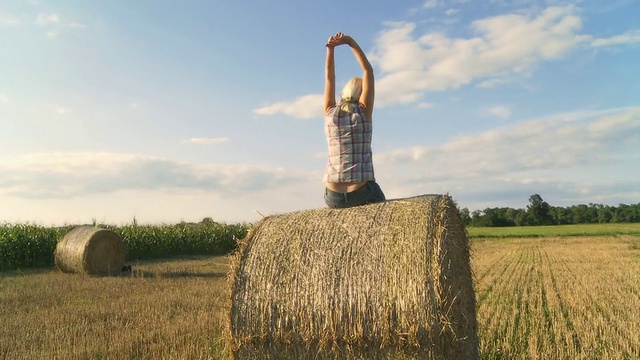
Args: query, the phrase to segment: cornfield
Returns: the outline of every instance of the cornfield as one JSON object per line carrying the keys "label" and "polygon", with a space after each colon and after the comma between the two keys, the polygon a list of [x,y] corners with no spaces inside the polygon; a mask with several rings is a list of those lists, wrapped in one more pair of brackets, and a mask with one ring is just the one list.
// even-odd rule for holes
{"label": "cornfield", "polygon": [[[220,255],[227,254],[235,248],[237,239],[242,239],[246,234],[249,224],[227,224],[210,221],[197,223],[182,223],[171,225],[139,225],[135,223],[129,225],[119,226],[98,224],[96,226],[114,231],[123,238],[125,246],[127,260],[136,260],[169,257],[180,255]],[[0,271],[19,268],[46,267],[54,265],[54,253],[57,242],[74,226],[54,227],[47,227],[31,224],[1,224],[0,229]]]}
{"label": "cornfield", "polygon": [[9,269],[48,266],[54,264],[54,252],[57,241],[69,228],[46,228],[35,225],[25,224],[11,225],[5,224],[0,226],[0,271]]}

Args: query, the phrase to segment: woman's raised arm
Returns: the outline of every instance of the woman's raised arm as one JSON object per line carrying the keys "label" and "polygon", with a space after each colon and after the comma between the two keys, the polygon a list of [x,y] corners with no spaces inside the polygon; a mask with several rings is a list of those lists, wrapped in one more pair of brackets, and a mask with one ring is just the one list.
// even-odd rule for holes
{"label": "woman's raised arm", "polygon": [[324,106],[325,116],[329,110],[336,105],[335,98],[335,73],[334,50],[335,45],[334,40],[334,36],[329,38],[329,39],[326,45],[327,50],[326,53],[325,76]]}
{"label": "woman's raised arm", "polygon": [[346,42],[352,50],[363,71],[362,81],[362,92],[359,101],[364,107],[370,120],[372,114],[375,94],[374,79],[374,74],[372,66],[363,51],[354,39],[349,36],[343,36],[347,38]]}
{"label": "woman's raised arm", "polygon": [[[362,92],[359,101],[364,108],[365,112],[370,120],[372,117],[375,94],[374,77],[373,68],[365,54],[356,41],[352,37],[339,32],[337,34],[331,37],[327,43],[328,48],[341,45],[346,44],[351,48],[355,56],[363,71],[362,82]],[[334,79],[333,77],[334,91],[335,93],[335,68],[333,62],[333,51],[331,54],[331,63]]]}

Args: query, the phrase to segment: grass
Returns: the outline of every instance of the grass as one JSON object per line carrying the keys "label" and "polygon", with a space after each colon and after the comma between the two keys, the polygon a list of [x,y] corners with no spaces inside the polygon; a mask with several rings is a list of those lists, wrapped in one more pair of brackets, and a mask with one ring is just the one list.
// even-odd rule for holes
{"label": "grass", "polygon": [[640,223],[618,223],[616,224],[589,224],[567,225],[541,226],[498,227],[467,227],[468,234],[470,238],[506,238],[529,237],[572,236],[603,236],[626,235],[640,235]]}
{"label": "grass", "polygon": [[[223,359],[227,357],[223,333],[227,318],[224,305],[229,295],[225,275],[229,268],[228,257],[194,256],[167,260],[133,262],[133,273],[129,276],[102,278],[60,273],[50,268],[0,272],[0,359]],[[527,238],[488,238],[472,242],[472,259],[478,308],[479,333],[482,359],[573,359],[577,358],[640,359],[640,306],[640,251],[637,247],[639,237],[628,235],[598,236]]]}
{"label": "grass", "polygon": [[226,353],[222,334],[226,318],[223,306],[226,298],[225,285],[228,266],[227,257],[194,257],[175,260],[153,261],[132,264],[132,275],[119,277],[92,277],[62,273],[51,270],[25,270],[0,273],[0,320],[0,359],[223,359]]}

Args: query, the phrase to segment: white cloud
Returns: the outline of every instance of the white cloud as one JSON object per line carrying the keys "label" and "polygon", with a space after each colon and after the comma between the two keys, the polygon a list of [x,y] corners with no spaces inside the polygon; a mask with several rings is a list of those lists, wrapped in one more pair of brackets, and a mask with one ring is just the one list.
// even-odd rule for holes
{"label": "white cloud", "polygon": [[[545,119],[533,120],[515,125],[478,133],[456,137],[439,147],[421,146],[400,149],[387,153],[376,154],[376,164],[384,168],[390,173],[403,173],[395,167],[405,167],[418,170],[425,178],[438,179],[478,179],[484,176],[515,176],[521,172],[544,171],[562,171],[578,167],[607,165],[621,153],[628,153],[631,157],[640,144],[640,108],[625,108],[594,112],[580,112],[556,115]],[[630,145],[628,149],[620,148]]]}
{"label": "white cloud", "polygon": [[388,28],[379,35],[376,41],[376,48],[371,57],[382,73],[377,83],[377,92],[378,104],[382,106],[417,101],[426,91],[439,91],[457,88],[473,81],[489,78],[492,82],[483,84],[483,86],[495,85],[500,79],[529,73],[539,62],[560,58],[590,38],[579,34],[582,24],[580,17],[574,14],[574,7],[550,7],[532,15],[512,14],[502,15],[481,19],[472,23],[471,27],[477,35],[469,38],[452,38],[440,32],[429,32],[415,35],[416,23],[388,23]]}
{"label": "white cloud", "polygon": [[488,110],[490,114],[502,119],[506,119],[510,117],[511,115],[511,110],[509,107],[505,106],[496,106],[494,107],[493,107]]}
{"label": "white cloud", "polygon": [[66,27],[75,28],[80,28],[82,29],[87,28],[87,25],[79,23],[70,23],[66,25],[68,26]]}
{"label": "white cloud", "polygon": [[60,115],[70,114],[73,111],[69,108],[60,106],[55,109],[55,112]]}
{"label": "white cloud", "polygon": [[37,16],[36,24],[47,29],[45,36],[50,39],[54,39],[58,38],[59,34],[64,28],[73,29],[80,29],[87,28],[87,26],[83,24],[75,22],[66,23],[61,21],[60,15],[54,14],[48,14],[42,13]]}
{"label": "white cloud", "polygon": [[54,25],[56,25],[60,23],[60,19],[58,15],[56,14],[46,14],[42,13],[37,16],[36,23],[37,24],[41,26]]}
{"label": "white cloud", "polygon": [[4,103],[8,103],[9,102],[9,98],[4,94],[0,94],[0,104]]}
{"label": "white cloud", "polygon": [[299,97],[291,102],[279,102],[275,103],[255,109],[253,112],[258,115],[275,115],[280,113],[302,119],[307,119],[321,117],[323,112],[322,107],[324,99],[323,95],[316,94],[312,94]]}
{"label": "white cloud", "polygon": [[426,0],[424,4],[423,3],[423,8],[428,9],[432,9],[437,7],[440,5],[440,1],[436,0]]}
{"label": "white cloud", "polygon": [[129,108],[133,109],[137,109],[139,106],[140,105],[136,102],[130,102],[128,106],[129,106]]}
{"label": "white cloud", "polygon": [[[592,40],[590,36],[580,34],[582,21],[572,6],[548,8],[527,14],[514,13],[484,18],[473,22],[470,26],[476,35],[468,38],[455,38],[439,32],[416,33],[417,25],[411,22],[386,22],[387,28],[378,35],[374,50],[368,55],[371,61],[377,65],[376,102],[378,107],[419,102],[426,92],[454,89],[478,80],[480,88],[487,88],[514,81],[517,77],[529,75],[540,62],[558,59]],[[312,118],[320,115],[322,95],[307,95],[291,101],[284,101],[262,107],[253,111],[259,115],[272,115],[280,113],[298,118]],[[427,1],[423,6],[432,7],[440,5],[438,1]],[[634,36],[626,36],[627,41]],[[610,41],[623,41],[616,39]]]}
{"label": "white cloud", "polygon": [[206,191],[221,197],[235,196],[240,193],[258,193],[265,190],[281,187],[300,180],[300,176],[280,168],[255,165],[237,165],[193,164],[158,158],[126,154],[106,153],[59,152],[30,154],[0,161],[0,195],[26,199],[45,199],[77,197],[128,190],[170,190],[190,189],[196,191]]}
{"label": "white cloud", "polygon": [[640,176],[640,171],[635,165],[640,158],[640,108],[629,108],[574,112],[529,121],[488,131],[456,137],[439,146],[414,146],[383,153],[375,153],[376,176],[384,190],[396,197],[411,196],[416,194],[449,192],[464,206],[472,207],[501,206],[515,206],[514,200],[525,202],[529,195],[535,193],[548,194],[567,203],[567,205],[600,201],[605,201],[610,204],[638,202],[637,180]]}
{"label": "white cloud", "polygon": [[15,26],[20,24],[21,22],[19,19],[8,14],[5,14],[0,12],[0,27],[10,27]]}
{"label": "white cloud", "polygon": [[506,84],[510,83],[515,80],[512,78],[502,77],[504,78],[491,78],[480,82],[477,86],[479,88],[493,88]]}
{"label": "white cloud", "polygon": [[195,144],[216,144],[223,143],[228,141],[228,138],[207,138],[197,137],[195,138],[191,138],[187,140],[183,141],[185,142]]}
{"label": "white cloud", "polygon": [[601,47],[620,45],[633,44],[640,43],[640,29],[632,31],[619,35],[607,38],[596,38],[591,41],[591,45],[596,48]]}
{"label": "white cloud", "polygon": [[424,109],[433,108],[431,107],[436,106],[432,103],[426,102],[419,102],[417,105],[418,108]]}
{"label": "white cloud", "polygon": [[[461,87],[477,81],[478,88],[489,88],[516,81],[531,74],[539,63],[561,58],[582,46],[605,46],[634,43],[640,41],[640,32],[636,31],[605,39],[594,39],[589,35],[581,34],[582,20],[573,6],[553,6],[541,10],[492,16],[474,21],[470,26],[476,36],[464,38],[451,37],[441,32],[429,31],[418,34],[416,22],[387,22],[385,30],[378,35],[374,49],[368,56],[375,65],[377,74],[376,91],[376,106],[381,107],[419,102],[427,92],[444,91]],[[298,118],[313,118],[321,115],[322,95],[313,94],[301,97],[291,101],[284,101],[257,108],[254,113],[260,115],[283,114]],[[423,7],[433,7],[441,4],[435,1],[426,1]]]}
{"label": "white cloud", "polygon": [[445,13],[447,16],[452,16],[458,13],[459,13],[460,10],[458,9],[454,9],[453,8],[446,10]]}

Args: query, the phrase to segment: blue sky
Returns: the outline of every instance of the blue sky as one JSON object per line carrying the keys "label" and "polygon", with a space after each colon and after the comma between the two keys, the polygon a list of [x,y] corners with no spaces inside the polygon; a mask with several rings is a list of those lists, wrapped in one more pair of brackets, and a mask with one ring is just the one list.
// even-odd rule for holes
{"label": "blue sky", "polygon": [[[389,198],[448,192],[461,206],[472,210],[501,206],[524,208],[534,192],[554,206],[595,203],[614,205],[640,203],[640,72],[640,2],[628,0],[598,1],[471,0],[359,1],[151,1],[53,2],[16,0],[0,2],[0,177],[0,221],[48,224],[86,223],[94,220],[109,223],[173,223],[210,217],[224,222],[255,221],[265,215],[324,206],[322,176],[327,154],[321,113],[326,39],[338,30],[353,36],[367,53],[376,73],[373,150],[377,180]],[[336,55],[337,79],[341,83],[361,73],[348,48],[339,48]]]}

